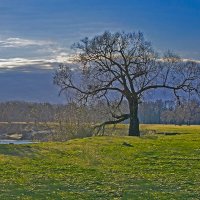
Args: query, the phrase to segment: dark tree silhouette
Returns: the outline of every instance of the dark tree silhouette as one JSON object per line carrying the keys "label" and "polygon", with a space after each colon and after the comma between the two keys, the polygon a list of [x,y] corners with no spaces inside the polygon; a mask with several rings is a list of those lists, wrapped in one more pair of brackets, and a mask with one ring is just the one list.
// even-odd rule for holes
{"label": "dark tree silhouette", "polygon": [[[110,124],[116,124],[128,119],[130,120],[129,131],[129,136],[140,136],[138,113],[138,105],[141,101],[148,91],[156,89],[167,89],[172,91],[179,101],[181,92],[190,93],[199,93],[200,69],[196,63],[192,62],[184,62],[178,57],[169,52],[162,58],[159,58],[152,48],[151,44],[145,40],[142,33],[129,33],[119,32],[115,33],[105,32],[102,35],[96,36],[92,39],[86,38],[82,40],[78,43],[74,44],[72,48],[76,50],[72,60],[78,67],[70,66],[70,64],[62,64],[56,72],[54,79],[54,83],[61,87],[61,91],[70,91],[74,93],[79,100],[84,100],[87,102],[95,98],[100,99],[105,99],[110,107],[113,119],[97,126],[100,127]],[[120,105],[125,99],[128,103],[129,113],[124,113],[120,109]],[[112,104],[113,99],[115,99],[115,104]]]}

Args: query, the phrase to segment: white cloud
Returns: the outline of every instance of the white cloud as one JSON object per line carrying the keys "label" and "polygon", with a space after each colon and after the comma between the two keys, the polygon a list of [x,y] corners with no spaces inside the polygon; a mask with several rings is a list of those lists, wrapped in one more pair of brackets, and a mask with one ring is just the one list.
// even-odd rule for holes
{"label": "white cloud", "polygon": [[39,59],[23,58],[20,57],[4,59],[0,59],[0,72],[1,70],[10,69],[8,70],[15,69],[21,69],[25,70],[25,69],[29,70],[30,68],[31,72],[33,69],[49,70],[53,69],[58,66],[59,63],[70,63],[70,57],[68,53],[67,53],[61,52],[63,53],[58,54],[53,57],[51,57],[43,59]]}
{"label": "white cloud", "polygon": [[182,58],[183,62],[189,62],[187,61],[195,62],[200,64],[200,60],[188,59],[183,59]]}
{"label": "white cloud", "polygon": [[[194,62],[200,64],[200,60],[190,59],[185,58],[181,58],[181,61],[184,62]],[[158,59],[156,60],[162,62],[166,61],[162,58]]]}
{"label": "white cloud", "polygon": [[63,52],[59,52],[61,53],[55,54],[55,58],[53,59],[57,62],[64,63],[68,62],[66,63],[71,63],[72,54],[71,56],[70,53]]}
{"label": "white cloud", "polygon": [[69,61],[70,53],[71,55],[70,49],[65,47],[65,44],[61,44],[55,41],[45,40],[30,39],[15,37],[10,37],[0,36],[0,68],[6,68],[21,67],[21,66],[37,64],[39,65],[45,63],[49,63],[55,62],[60,63],[67,62]]}
{"label": "white cloud", "polygon": [[3,69],[10,69],[22,67],[26,67],[28,69],[30,66],[33,67],[40,69],[53,69],[53,64],[56,63],[52,60],[44,60],[34,59],[18,58],[12,58],[8,59],[0,59],[0,70]]}
{"label": "white cloud", "polygon": [[26,39],[18,38],[10,37],[12,38],[3,39],[5,40],[0,40],[0,47],[7,48],[18,48],[32,46],[46,46],[55,44],[51,41],[45,40],[36,40]]}

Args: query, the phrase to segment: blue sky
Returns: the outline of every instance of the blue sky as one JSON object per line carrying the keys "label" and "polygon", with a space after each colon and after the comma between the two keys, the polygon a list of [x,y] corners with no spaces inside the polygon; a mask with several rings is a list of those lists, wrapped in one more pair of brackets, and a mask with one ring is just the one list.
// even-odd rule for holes
{"label": "blue sky", "polygon": [[65,60],[70,53],[69,48],[72,43],[77,41],[86,36],[93,36],[106,30],[115,31],[142,31],[147,39],[152,42],[153,47],[159,52],[163,52],[169,49],[174,51],[184,58],[200,60],[200,0],[0,0],[0,73],[7,73],[9,77],[10,71],[23,72],[33,72],[36,65],[36,71],[40,68],[49,72],[56,62]]}
{"label": "blue sky", "polygon": [[[0,58],[10,57],[10,58],[23,56],[29,58],[33,57],[52,56],[64,52],[74,42],[86,36],[92,36],[105,30],[118,31],[143,31],[147,39],[151,41],[156,50],[163,51],[171,49],[184,57],[198,59],[200,54],[200,0],[108,0],[0,0],[0,36],[1,40],[5,40],[9,38],[18,38],[28,40],[39,40],[38,44],[45,40],[48,43],[45,45],[49,47],[45,50],[44,45],[28,45],[15,48],[7,47],[0,45],[1,51]],[[56,52],[52,53],[51,49],[58,48]]]}

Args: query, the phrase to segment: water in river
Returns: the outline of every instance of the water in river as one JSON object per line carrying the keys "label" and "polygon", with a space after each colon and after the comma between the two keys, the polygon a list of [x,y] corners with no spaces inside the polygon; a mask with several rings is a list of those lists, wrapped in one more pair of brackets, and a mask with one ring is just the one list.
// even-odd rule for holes
{"label": "water in river", "polygon": [[32,141],[28,140],[0,140],[0,144],[29,144],[34,143]]}

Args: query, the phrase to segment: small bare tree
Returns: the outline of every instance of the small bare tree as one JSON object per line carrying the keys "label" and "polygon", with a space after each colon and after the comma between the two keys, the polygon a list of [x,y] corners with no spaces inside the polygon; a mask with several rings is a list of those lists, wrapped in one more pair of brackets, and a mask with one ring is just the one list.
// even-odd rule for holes
{"label": "small bare tree", "polygon": [[[119,32],[115,33],[105,32],[102,35],[96,36],[92,39],[86,38],[73,45],[73,49],[75,49],[76,53],[73,57],[73,65],[77,64],[77,68],[66,64],[61,65],[57,71],[54,78],[54,83],[61,87],[61,91],[70,91],[74,93],[79,100],[85,100],[87,103],[95,98],[100,99],[105,99],[110,107],[113,119],[105,122],[98,126],[101,127],[110,124],[116,124],[128,119],[130,120],[129,131],[129,136],[140,136],[138,113],[138,105],[146,94],[148,96],[148,91],[156,89],[167,89],[172,91],[179,101],[181,92],[199,93],[200,69],[196,63],[192,62],[182,62],[180,58],[169,52],[162,58],[159,58],[152,48],[150,43],[145,40],[142,33],[129,33]],[[128,103],[129,112],[125,113],[120,109],[120,105],[125,99]],[[115,99],[115,104],[110,103]]]}

